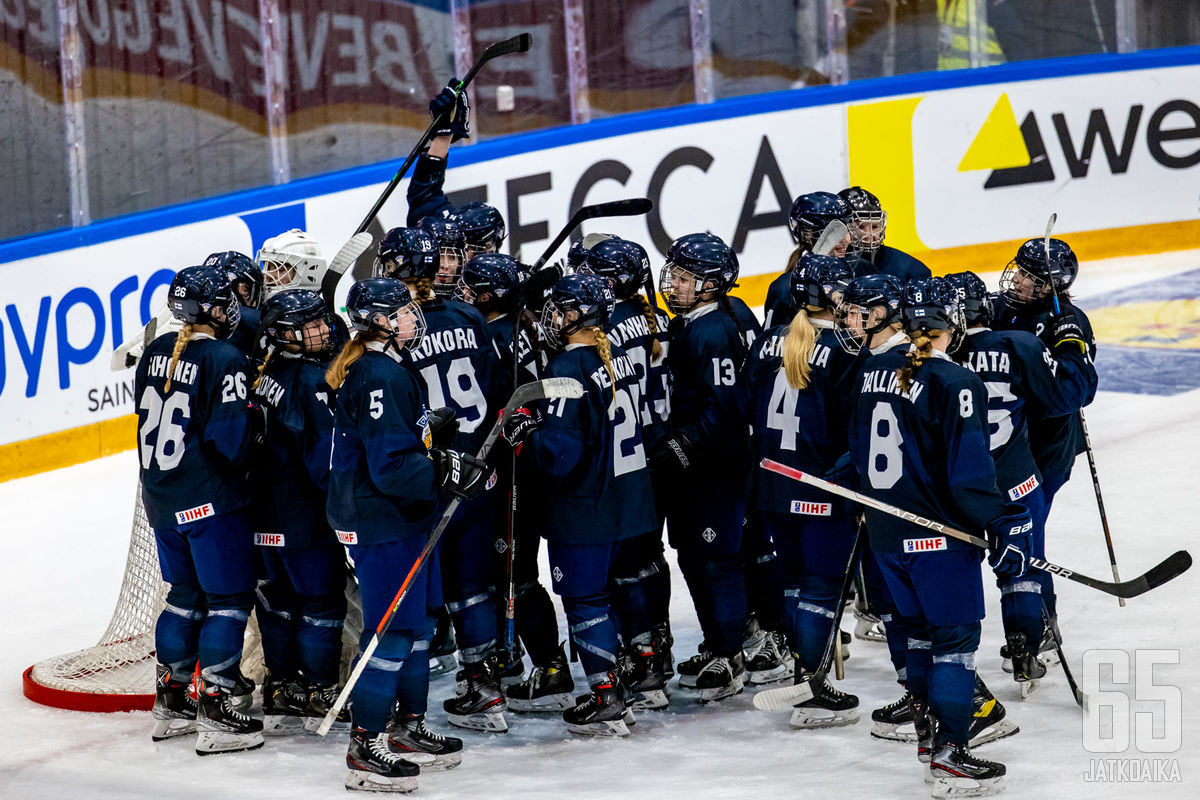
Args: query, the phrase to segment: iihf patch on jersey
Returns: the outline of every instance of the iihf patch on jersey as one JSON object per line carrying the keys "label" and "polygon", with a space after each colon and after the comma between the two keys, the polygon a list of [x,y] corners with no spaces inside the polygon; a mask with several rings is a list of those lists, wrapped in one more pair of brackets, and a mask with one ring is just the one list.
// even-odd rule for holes
{"label": "iihf patch on jersey", "polygon": [[1017,486],[1007,490],[1011,501],[1015,501],[1028,494],[1040,485],[1039,484],[1036,473]]}
{"label": "iihf patch on jersey", "polygon": [[913,539],[904,539],[903,544],[904,552],[909,553],[936,551],[946,550],[947,546],[945,537],[929,537],[931,538]]}
{"label": "iihf patch on jersey", "polygon": [[831,516],[832,511],[832,507],[830,503],[823,503],[794,500],[791,503],[791,513],[803,515],[822,516]]}
{"label": "iihf patch on jersey", "polygon": [[348,531],[336,530],[335,533],[338,541],[344,545],[354,545],[358,544],[358,540],[357,533],[353,531]]}
{"label": "iihf patch on jersey", "polygon": [[178,524],[186,524],[204,518],[214,516],[215,512],[211,502],[207,504],[183,511],[176,512],[176,519]]}
{"label": "iihf patch on jersey", "polygon": [[716,532],[710,527],[705,529],[701,536],[706,542],[710,543],[714,541],[717,536]]}
{"label": "iihf patch on jersey", "polygon": [[255,544],[260,546],[285,547],[285,535],[277,533],[265,533],[255,532]]}

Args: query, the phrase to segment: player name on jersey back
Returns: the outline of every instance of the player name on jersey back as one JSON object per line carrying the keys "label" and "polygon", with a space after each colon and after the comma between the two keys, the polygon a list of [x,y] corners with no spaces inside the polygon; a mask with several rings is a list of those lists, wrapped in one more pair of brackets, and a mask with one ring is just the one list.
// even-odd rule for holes
{"label": "player name on jersey back", "polygon": [[416,359],[425,358],[457,350],[474,350],[478,348],[475,330],[470,327],[456,327],[438,331],[428,332],[422,340],[419,346],[411,351],[412,357]]}
{"label": "player name on jersey back", "polygon": [[925,388],[924,384],[915,378],[907,391],[903,390],[899,382],[899,378],[895,369],[874,369],[863,374],[860,392],[865,393],[882,393],[898,395],[914,403]]}
{"label": "player name on jersey back", "polygon": [[[186,361],[181,358],[176,364],[172,378],[174,382],[190,385],[194,384],[198,375],[198,365],[190,361]],[[170,367],[171,356],[159,354],[151,357],[148,367],[148,377],[165,377]]]}
{"label": "player name on jersey back", "polygon": [[[629,378],[637,380],[637,373],[633,364],[627,356],[618,356],[610,359],[617,382]],[[602,365],[589,376],[601,389],[608,389],[612,384],[607,368]]]}

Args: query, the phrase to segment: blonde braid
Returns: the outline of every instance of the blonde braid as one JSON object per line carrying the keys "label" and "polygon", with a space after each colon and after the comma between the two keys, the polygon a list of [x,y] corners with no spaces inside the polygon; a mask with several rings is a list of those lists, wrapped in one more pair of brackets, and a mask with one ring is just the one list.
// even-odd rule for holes
{"label": "blonde braid", "polygon": [[926,330],[920,330],[909,335],[914,348],[907,355],[910,360],[910,364],[897,370],[900,385],[903,391],[908,392],[911,387],[912,380],[916,372],[926,360],[931,357],[933,351],[931,338]]}
{"label": "blonde braid", "polygon": [[786,272],[791,272],[798,262],[801,256],[805,252],[803,245],[798,245],[789,257],[785,271]]}
{"label": "blonde braid", "polygon": [[339,389],[345,381],[349,367],[356,361],[363,356],[366,350],[362,335],[356,331],[331,363],[326,373],[326,383],[334,390]]}
{"label": "blonde braid", "polygon": [[659,323],[656,315],[650,303],[646,297],[642,295],[635,295],[640,302],[643,313],[646,319],[648,328],[651,334],[651,361],[658,361],[662,355],[662,346],[657,335],[660,333]]}
{"label": "blonde braid", "polygon": [[615,402],[616,384],[616,378],[611,356],[611,343],[605,332],[599,327],[593,327],[591,328],[595,341],[595,345],[600,356],[609,375],[613,393],[613,398],[612,402]]}
{"label": "blonde braid", "polygon": [[163,391],[170,392],[172,377],[178,362],[188,343],[193,333],[193,325],[189,323],[183,325],[177,335],[168,369]]}
{"label": "blonde braid", "polygon": [[800,308],[791,322],[783,344],[782,365],[788,382],[791,387],[800,390],[808,388],[811,370],[810,360],[814,351],[816,342],[816,331],[810,322],[806,309]]}
{"label": "blonde braid", "polygon": [[423,305],[435,299],[432,282],[429,278],[423,277],[415,279],[415,290],[413,298],[418,305]]}
{"label": "blonde braid", "polygon": [[276,352],[275,348],[271,347],[268,351],[266,356],[261,364],[259,365],[255,379],[251,387],[252,390],[257,390],[261,382],[267,366],[273,358]]}

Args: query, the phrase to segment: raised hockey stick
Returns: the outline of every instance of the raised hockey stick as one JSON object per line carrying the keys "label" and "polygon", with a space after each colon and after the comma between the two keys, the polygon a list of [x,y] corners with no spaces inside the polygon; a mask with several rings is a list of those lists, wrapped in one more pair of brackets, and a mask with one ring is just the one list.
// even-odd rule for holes
{"label": "raised hockey stick", "polygon": [[[835,615],[831,630],[822,653],[820,670],[814,677],[824,677],[840,645],[841,633],[840,624],[850,589],[854,582],[863,550],[866,534],[865,526],[861,520],[857,525],[851,552],[835,609]],[[793,685],[760,691],[753,696],[753,704],[756,709],[766,711],[782,711],[791,710],[796,704],[811,699],[814,695],[810,684],[812,678]],[[838,680],[844,678],[838,665]]]}
{"label": "raised hockey stick", "polygon": [[568,237],[573,230],[585,221],[596,218],[628,216],[635,216],[648,213],[653,207],[653,202],[647,198],[630,198],[584,206],[580,208],[554,238],[532,267],[534,272],[543,267],[558,248]]}
{"label": "raised hockey stick", "polygon": [[[1085,446],[1095,495],[1101,520],[1114,581],[1120,582],[1114,547],[1100,487],[1094,454],[1087,428],[1085,417],[1082,408],[1078,413],[1085,442]],[[1057,217],[1056,213],[1051,213],[1047,222],[1043,243],[1046,265],[1049,273],[1051,262],[1049,243]],[[1051,295],[1055,317],[1061,315],[1061,307],[1056,285],[1052,275],[1050,275]],[[1126,605],[1124,598],[1118,598],[1121,608]]]}
{"label": "raised hockey stick", "polygon": [[[1092,578],[1048,561],[1030,556],[1027,561],[1032,567],[1118,597],[1128,598],[1140,595],[1174,579],[1192,567],[1192,558],[1186,550],[1179,550],[1135,579],[1112,583]],[[761,468],[810,485],[942,534],[987,549],[988,543],[983,539],[934,520],[929,519],[886,503],[864,494],[854,491],[770,459],[763,459],[760,463]]]}
{"label": "raised hockey stick", "polygon": [[[371,640],[360,656],[348,680],[317,730],[318,735],[326,735],[342,710],[380,642],[381,637],[386,633],[395,614],[408,593],[416,576],[420,573],[461,502],[461,498],[455,497],[450,501],[420,554],[406,575],[387,611],[380,621]],[[515,409],[537,400],[549,398],[578,398],[583,396],[583,386],[578,380],[571,378],[550,378],[522,385],[513,394],[485,439],[476,457],[485,461],[500,435],[504,423]]]}
{"label": "raised hockey stick", "polygon": [[[356,230],[355,234],[343,247],[331,263],[322,279],[321,291],[329,307],[333,308],[333,294],[341,277],[358,256],[371,244],[370,235],[366,233],[371,223],[417,158],[433,137],[433,133],[442,119],[438,118],[432,121],[415,145],[406,159],[377,199]],[[512,53],[526,52],[531,44],[531,34],[523,33],[516,36],[489,46],[475,62],[468,73],[456,86],[456,92],[461,95],[482,67],[495,58]],[[361,236],[368,236],[368,244],[355,252],[353,256],[341,263],[341,270],[335,269],[338,259]]]}
{"label": "raised hockey stick", "polygon": [[813,247],[812,252],[817,255],[830,255],[834,249],[848,234],[848,227],[839,220],[833,220],[825,228]]}
{"label": "raised hockey stick", "polygon": [[355,262],[359,256],[374,244],[373,236],[368,232],[358,232],[353,235],[338,251],[327,267],[321,281],[321,292],[328,308],[334,309],[334,294],[341,278]]}

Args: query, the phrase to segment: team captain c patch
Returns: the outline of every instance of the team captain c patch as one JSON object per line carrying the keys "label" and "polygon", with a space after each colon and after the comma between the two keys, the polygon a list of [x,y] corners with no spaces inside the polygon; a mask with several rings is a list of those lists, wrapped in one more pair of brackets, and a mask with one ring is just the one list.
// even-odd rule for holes
{"label": "team captain c patch", "polygon": [[934,551],[946,550],[947,548],[945,537],[929,537],[931,538],[913,539],[905,539],[903,543],[905,553],[912,553]]}

